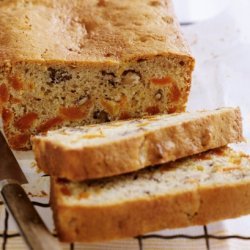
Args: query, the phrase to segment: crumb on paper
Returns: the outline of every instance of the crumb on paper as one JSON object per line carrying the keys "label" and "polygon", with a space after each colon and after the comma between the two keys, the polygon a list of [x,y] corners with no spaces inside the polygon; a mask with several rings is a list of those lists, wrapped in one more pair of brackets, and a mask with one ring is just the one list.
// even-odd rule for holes
{"label": "crumb on paper", "polygon": [[41,193],[42,195],[47,196],[48,194],[44,191],[42,189]]}
{"label": "crumb on paper", "polygon": [[30,165],[32,167],[30,168],[35,168],[35,170],[37,174],[44,173],[40,168],[38,168],[36,161],[32,161]]}
{"label": "crumb on paper", "polygon": [[40,178],[30,179],[29,183],[23,185],[23,187],[27,193],[29,195],[32,197],[44,198],[49,196],[50,188],[50,178],[44,178],[38,177]]}
{"label": "crumb on paper", "polygon": [[37,167],[37,165],[36,161],[32,161],[31,163],[31,167],[34,167],[32,168]]}
{"label": "crumb on paper", "polygon": [[40,198],[48,196],[48,194],[43,190],[42,190],[38,193],[33,194],[32,192],[28,192],[27,194],[33,198],[35,197],[39,197]]}

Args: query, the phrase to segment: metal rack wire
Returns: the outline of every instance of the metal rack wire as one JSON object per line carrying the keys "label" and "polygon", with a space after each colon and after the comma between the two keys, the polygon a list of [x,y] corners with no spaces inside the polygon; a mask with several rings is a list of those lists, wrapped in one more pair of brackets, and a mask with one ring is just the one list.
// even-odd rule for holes
{"label": "metal rack wire", "polygon": [[[219,236],[211,234],[208,233],[208,229],[206,225],[204,225],[203,228],[203,234],[197,235],[177,234],[168,236],[157,234],[149,234],[141,236],[135,237],[136,238],[134,239],[138,241],[138,250],[143,250],[144,248],[144,242],[148,240],[149,239],[158,239],[165,240],[182,239],[194,240],[204,239],[206,247],[206,250],[211,250],[210,243],[210,239],[221,240],[235,239],[244,240],[250,240],[250,235],[249,237],[237,235],[227,235]],[[9,214],[6,209],[5,211],[4,226],[3,230],[0,234],[0,236],[2,239],[2,244],[1,249],[3,250],[7,250],[8,248],[8,240],[11,238],[21,237],[21,235],[17,233],[11,234],[8,233],[9,215]],[[43,203],[37,202],[32,201],[33,205],[37,207],[49,208],[51,206],[47,203]],[[76,244],[72,243],[67,245],[69,250],[73,250],[75,249],[75,245]]]}

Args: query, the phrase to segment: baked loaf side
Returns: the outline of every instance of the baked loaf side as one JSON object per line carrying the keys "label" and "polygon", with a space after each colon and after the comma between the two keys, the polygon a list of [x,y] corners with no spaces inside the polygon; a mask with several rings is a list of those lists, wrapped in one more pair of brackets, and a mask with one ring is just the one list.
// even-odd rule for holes
{"label": "baked loaf side", "polygon": [[166,0],[151,1],[145,0],[128,0],[124,1],[108,0],[49,0],[13,1],[2,0],[0,4],[0,104],[3,109],[2,115],[4,123],[4,130],[11,146],[16,149],[30,149],[30,135],[56,128],[63,126],[71,126],[91,124],[160,113],[170,113],[184,111],[191,83],[191,75],[194,65],[194,61],[179,30],[179,26],[173,12],[171,2]]}
{"label": "baked loaf side", "polygon": [[81,241],[86,242],[103,241],[131,237],[166,228],[174,228],[201,225],[215,221],[244,215],[250,212],[250,157],[241,153],[237,153],[227,148],[221,148],[172,163],[143,170],[133,173],[100,180],[83,182],[70,182],[52,178],[52,204],[57,232],[61,240],[67,242]]}
{"label": "baked loaf side", "polygon": [[184,113],[172,115],[159,115],[145,118],[114,122],[103,124],[71,128],[63,128],[33,137],[33,148],[38,165],[42,170],[51,175],[72,180],[80,180],[98,178],[134,171],[149,166],[176,160],[176,159],[195,154],[217,147],[223,146],[229,143],[238,142],[242,140],[242,130],[241,117],[239,108],[222,108],[217,110],[188,113]]}

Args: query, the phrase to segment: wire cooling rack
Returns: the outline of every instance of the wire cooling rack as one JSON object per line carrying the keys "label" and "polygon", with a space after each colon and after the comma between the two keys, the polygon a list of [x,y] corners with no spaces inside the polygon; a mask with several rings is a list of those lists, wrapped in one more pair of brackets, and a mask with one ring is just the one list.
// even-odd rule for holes
{"label": "wire cooling rack", "polygon": [[[186,233],[180,233],[181,229],[178,233],[169,235],[164,235],[160,233],[155,233],[138,236],[132,240],[137,244],[133,244],[133,249],[137,250],[144,250],[148,249],[152,250],[158,249],[162,250],[162,246],[172,240],[185,240],[193,242],[192,249],[199,249],[200,244],[202,244],[204,250],[222,249],[217,246],[214,248],[214,244],[211,244],[211,240],[226,241],[232,239],[247,241],[249,240],[249,244],[247,246],[232,247],[234,248],[224,247],[223,249],[228,249],[232,250],[236,249],[250,249],[250,236],[243,236],[239,234],[228,234],[218,235],[213,233],[209,233],[209,226],[203,225],[199,231],[200,232],[190,234]],[[19,233],[15,232],[9,232],[10,216],[7,210],[5,208],[2,220],[4,221],[2,228],[2,232],[0,232],[1,246],[1,250],[16,250],[18,245],[18,249],[22,250],[26,249],[26,245],[22,242],[22,237]],[[85,247],[84,245],[71,243],[72,244],[63,244],[63,249],[72,250],[82,250],[97,249],[99,250],[98,246],[94,247]],[[36,200],[31,199],[33,204],[37,209],[42,208],[50,211],[50,204],[47,202],[40,202]],[[160,247],[153,248],[149,248],[144,245],[150,240],[161,241]],[[111,248],[107,247],[101,249],[115,249],[127,249],[132,250],[124,243],[120,243],[119,248],[113,245]],[[10,246],[9,242],[14,239],[19,240],[19,243],[15,243],[14,246]],[[48,177],[48,175],[43,175],[39,177]],[[4,207],[3,203],[0,203],[0,207]],[[169,248],[165,246],[164,249],[169,249]],[[174,249],[182,249],[178,247]],[[189,249],[188,245],[185,249]],[[58,236],[55,234],[53,235],[56,237]],[[172,231],[175,232],[175,230]]]}
{"label": "wire cooling rack", "polygon": [[[203,239],[204,240],[205,248],[207,250],[212,250],[212,248],[210,244],[211,239],[223,241],[230,239],[246,240],[250,240],[250,236],[230,235],[219,235],[209,234],[208,229],[209,228],[206,225],[202,226],[203,230],[203,234],[192,235],[184,234],[165,235],[157,234],[149,234],[141,236],[136,237],[133,239],[137,241],[138,248],[136,249],[140,250],[144,250],[144,244],[147,240],[152,239],[156,239],[168,241],[176,239],[186,239],[194,242],[197,240]],[[4,250],[10,249],[8,247],[8,243],[10,239],[15,238],[21,238],[21,235],[18,233],[8,233],[8,229],[9,221],[10,217],[8,212],[5,208],[4,219],[4,226],[3,230],[0,235],[0,236],[2,240],[1,249]],[[35,201],[31,201],[35,207],[39,207],[43,208],[50,209],[50,204],[48,203],[43,203]],[[67,247],[65,243],[63,249],[75,250],[76,248],[74,243],[70,243]],[[249,243],[249,249],[250,247],[250,241]],[[55,233],[54,236],[56,237]]]}

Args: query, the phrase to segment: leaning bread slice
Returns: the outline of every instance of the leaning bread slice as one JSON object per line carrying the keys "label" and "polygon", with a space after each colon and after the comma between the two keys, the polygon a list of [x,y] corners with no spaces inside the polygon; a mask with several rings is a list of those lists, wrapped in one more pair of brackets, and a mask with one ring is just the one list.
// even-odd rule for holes
{"label": "leaning bread slice", "polygon": [[166,228],[172,228],[185,227],[193,225],[200,225],[223,219],[236,217],[250,213],[250,157],[227,148],[213,150],[198,155],[156,167],[147,168],[133,173],[104,179],[81,182],[70,182],[52,178],[52,195],[51,199],[56,227],[59,237],[62,241],[69,242],[80,241],[87,242],[102,241],[135,236],[149,232]]}
{"label": "leaning bread slice", "polygon": [[38,165],[44,171],[53,176],[74,180],[81,180],[106,177],[134,171],[149,166],[167,162],[225,145],[229,143],[242,141],[242,128],[240,110],[237,108],[221,108],[221,109],[209,111],[200,111],[192,113],[184,113],[172,115],[162,115],[154,116],[142,119],[138,119],[88,126],[73,128],[64,128],[54,131],[47,132],[46,134],[33,137],[33,147]]}

